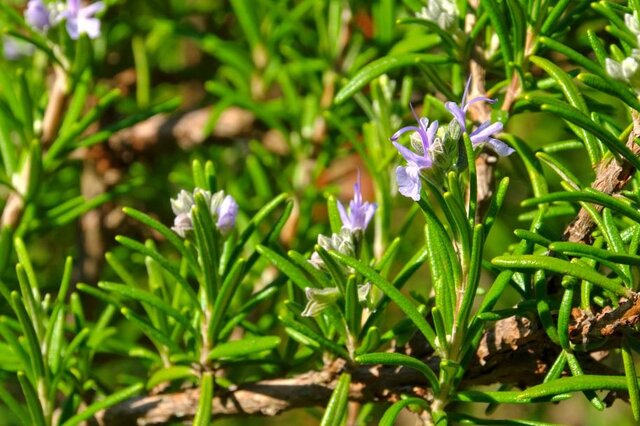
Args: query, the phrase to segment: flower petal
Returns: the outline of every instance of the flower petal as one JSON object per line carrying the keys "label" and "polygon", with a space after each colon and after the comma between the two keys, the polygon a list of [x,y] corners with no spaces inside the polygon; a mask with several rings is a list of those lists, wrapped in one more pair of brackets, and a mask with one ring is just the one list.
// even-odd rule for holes
{"label": "flower petal", "polygon": [[515,150],[503,142],[494,138],[489,138],[488,144],[500,157],[508,156],[515,152]]}
{"label": "flower petal", "polygon": [[77,40],[79,37],[79,31],[78,22],[77,18],[69,16],[67,19],[66,24],[66,28],[69,35],[73,40]]}
{"label": "flower petal", "polygon": [[465,88],[462,99],[461,104],[462,105],[464,105],[466,103],[466,99],[468,95],[470,87],[472,81],[472,77],[470,74],[466,83]]}
{"label": "flower petal", "polygon": [[372,218],[377,208],[377,204],[375,203],[365,203],[365,209],[364,224],[364,228],[365,230],[368,225],[368,224]]}
{"label": "flower petal", "polygon": [[420,201],[421,181],[419,171],[420,169],[414,166],[403,167],[399,166],[396,170],[396,176],[399,192],[403,195],[416,201]]}
{"label": "flower petal", "polygon": [[218,216],[216,226],[222,234],[226,234],[234,227],[238,211],[238,205],[232,196],[227,195],[222,202],[217,212]]}
{"label": "flower petal", "polygon": [[81,8],[78,12],[78,16],[80,17],[89,18],[105,9],[105,5],[102,1],[98,1],[96,2]]}
{"label": "flower petal", "polygon": [[406,161],[412,163],[419,165],[423,167],[430,167],[431,163],[430,159],[427,152],[424,157],[418,155],[412,151],[397,142],[393,142],[393,144]]}
{"label": "flower petal", "polygon": [[337,206],[339,213],[343,226],[344,227],[346,227],[350,229],[352,224],[351,220],[346,210],[343,205],[340,201],[337,201]]}
{"label": "flower petal", "polygon": [[488,141],[489,137],[497,133],[501,132],[503,128],[503,124],[501,122],[497,122],[489,124],[491,122],[486,121],[479,127],[472,132],[469,136],[473,145],[483,143]]}
{"label": "flower petal", "polygon": [[454,102],[445,102],[445,107],[454,117],[460,126],[463,132],[466,132],[466,124],[465,113],[463,109],[459,105]]}
{"label": "flower petal", "polygon": [[493,104],[497,101],[494,99],[482,96],[477,96],[479,97],[474,98],[464,105],[464,112],[468,111],[469,106],[475,103],[481,102],[485,102]]}
{"label": "flower petal", "polygon": [[77,22],[78,30],[79,34],[85,33],[89,38],[93,39],[97,38],[100,34],[100,30],[101,24],[100,20],[96,18],[78,18]]}

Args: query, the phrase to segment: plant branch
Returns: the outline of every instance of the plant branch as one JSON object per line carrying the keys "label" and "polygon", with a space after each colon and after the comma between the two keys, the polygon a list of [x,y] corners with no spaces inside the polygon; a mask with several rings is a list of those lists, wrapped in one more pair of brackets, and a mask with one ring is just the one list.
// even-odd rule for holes
{"label": "plant branch", "polygon": [[[499,383],[522,387],[540,383],[562,349],[550,341],[541,326],[528,318],[514,316],[497,321],[485,334],[462,382],[462,386],[473,386]],[[337,379],[346,366],[344,360],[337,360],[321,371],[312,371],[289,378],[272,379],[243,385],[218,392],[211,403],[215,417],[256,415],[273,416],[294,408],[326,405],[335,386]],[[619,338],[625,333],[635,332],[634,328],[640,321],[640,297],[634,294],[629,300],[623,299],[616,309],[606,308],[595,315],[577,308],[573,310],[570,330],[571,340],[578,345],[587,342],[590,347],[597,347],[597,351],[578,353],[585,373],[600,374],[618,374],[599,362],[607,354],[606,349],[619,346]],[[95,418],[99,426],[155,425],[192,420],[198,407],[199,389],[193,388],[174,393],[136,397],[102,412]],[[426,378],[412,368],[379,366],[358,366],[350,372],[353,376],[348,399],[357,402],[395,402],[402,395],[412,395],[432,399]],[[437,372],[440,360],[419,335],[411,343],[395,350],[420,358]]]}
{"label": "plant branch", "polygon": [[[596,172],[596,177],[592,186],[593,189],[610,195],[618,192],[628,183],[636,169],[627,161],[624,158],[618,159],[614,157],[605,159],[599,165]],[[589,242],[591,233],[595,227],[595,224],[588,212],[585,209],[581,208],[573,222],[566,228],[563,237],[565,240],[573,242]],[[636,111],[632,111],[632,129],[628,137],[626,145],[635,155],[640,155],[640,146],[635,140],[640,137],[640,114]],[[602,206],[594,205],[598,211],[602,211]]]}

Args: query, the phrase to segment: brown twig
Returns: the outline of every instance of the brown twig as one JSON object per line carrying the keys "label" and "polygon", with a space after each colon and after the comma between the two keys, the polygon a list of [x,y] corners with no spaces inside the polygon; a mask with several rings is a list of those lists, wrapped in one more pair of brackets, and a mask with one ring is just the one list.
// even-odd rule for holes
{"label": "brown twig", "polygon": [[136,151],[143,151],[151,146],[168,142],[175,143],[183,149],[188,149],[203,143],[208,137],[227,139],[250,135],[256,117],[249,111],[236,107],[229,107],[220,114],[211,135],[205,134],[204,130],[212,112],[210,106],[177,114],[158,114],[129,128],[124,129],[111,136],[109,140],[109,145],[112,149],[117,151],[128,147]]}
{"label": "brown twig", "polygon": [[[596,177],[592,186],[593,189],[610,195],[619,192],[627,183],[631,178],[635,170],[631,163],[624,159],[609,158],[601,162],[596,171]],[[589,242],[591,233],[595,227],[595,223],[587,211],[582,208],[575,219],[566,229],[563,236],[564,239],[573,242]],[[633,125],[627,141],[626,146],[636,155],[640,155],[640,146],[635,140],[640,137],[640,113],[636,111],[632,111],[632,121]],[[598,211],[602,211],[602,206],[596,204],[595,207]]]}
{"label": "brown twig", "polygon": [[[462,382],[463,387],[500,383],[523,387],[539,384],[562,349],[550,341],[543,329],[535,321],[522,317],[511,317],[498,321],[484,335]],[[268,380],[244,385],[217,394],[212,401],[213,414],[217,417],[246,415],[261,416],[274,416],[293,408],[326,405],[340,374],[346,367],[345,361],[338,360],[321,371],[312,371],[289,378]],[[606,308],[596,315],[575,308],[570,328],[571,340],[578,344],[587,341],[598,348],[598,352],[580,352],[581,363],[586,373],[611,374],[617,373],[599,362],[607,353],[602,351],[620,344],[616,337],[633,331],[640,320],[640,297],[635,295],[627,300],[622,300],[617,309]],[[133,398],[98,414],[96,421],[100,426],[123,425],[154,425],[191,420],[198,408],[199,389],[188,389],[180,392]],[[411,368],[379,366],[359,366],[351,370],[352,380],[349,395],[350,401],[361,402],[381,401],[394,402],[402,395],[415,395],[430,400],[431,394],[424,376]],[[396,350],[421,358],[437,372],[440,360],[422,339],[422,345],[401,347]]]}
{"label": "brown twig", "polygon": [[61,68],[56,66],[54,69],[54,80],[50,92],[48,102],[43,119],[42,132],[41,140],[44,145],[49,145],[56,137],[67,103],[69,94],[68,81],[65,71]]}

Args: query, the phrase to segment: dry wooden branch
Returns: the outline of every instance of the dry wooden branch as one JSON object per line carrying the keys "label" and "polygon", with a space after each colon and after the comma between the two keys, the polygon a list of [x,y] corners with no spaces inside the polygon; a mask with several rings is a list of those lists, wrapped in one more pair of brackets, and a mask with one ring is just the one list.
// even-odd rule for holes
{"label": "dry wooden branch", "polygon": [[[596,173],[596,177],[592,186],[596,190],[610,195],[618,192],[628,183],[636,169],[627,161],[623,158],[619,159],[611,158],[602,162],[598,167]],[[591,233],[596,225],[591,217],[585,209],[580,209],[576,218],[566,229],[563,236],[564,239],[573,242],[589,242]],[[640,137],[640,113],[633,111],[632,114],[633,126],[628,138],[626,145],[635,155],[640,155],[640,146],[635,140]],[[602,210],[602,206],[596,205],[595,207],[598,211]]]}
{"label": "dry wooden branch", "polygon": [[[463,380],[463,386],[485,385],[499,383],[523,387],[539,383],[555,360],[561,348],[550,341],[537,322],[523,317],[510,317],[496,322],[484,335]],[[255,416],[273,416],[293,408],[326,405],[339,375],[346,368],[345,361],[338,360],[321,371],[312,371],[289,378],[268,380],[244,385],[217,394],[211,403],[215,417],[250,415]],[[640,297],[635,295],[628,300],[622,300],[618,308],[612,310],[607,308],[595,315],[575,308],[570,329],[572,341],[579,343],[585,341],[594,344],[600,343],[597,352],[581,354],[580,359],[586,373],[616,373],[599,362],[606,354],[601,351],[616,345],[616,336],[631,332],[640,320]],[[198,407],[199,389],[188,389],[180,392],[134,398],[100,413],[95,419],[100,426],[158,425],[173,421],[188,421],[192,419]],[[431,395],[424,376],[417,371],[403,367],[375,366],[361,366],[351,370],[352,378],[349,400],[360,402],[380,401],[395,402],[403,393],[430,399]],[[414,356],[419,357],[437,371],[440,361],[427,346],[418,349],[414,346],[397,349]]]}
{"label": "dry wooden branch", "polygon": [[250,135],[253,131],[255,116],[249,111],[236,107],[229,107],[221,113],[211,135],[206,135],[204,131],[213,111],[210,107],[206,107],[177,114],[157,114],[129,128],[124,129],[111,136],[109,140],[109,146],[114,150],[118,151],[127,147],[136,151],[143,151],[151,146],[167,142],[175,143],[183,149],[188,149],[203,143],[209,137],[228,139]]}

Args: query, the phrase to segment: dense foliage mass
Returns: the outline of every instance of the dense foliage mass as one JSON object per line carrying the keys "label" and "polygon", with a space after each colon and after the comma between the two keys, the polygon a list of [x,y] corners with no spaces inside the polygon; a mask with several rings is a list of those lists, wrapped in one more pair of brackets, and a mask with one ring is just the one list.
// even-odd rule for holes
{"label": "dense foliage mass", "polygon": [[640,180],[640,1],[530,0],[147,0],[1,0],[0,15],[0,424],[47,425],[209,424],[222,417],[267,416],[265,423],[376,424],[599,424],[598,409],[620,424],[640,422],[640,390],[635,359],[640,348]]}

